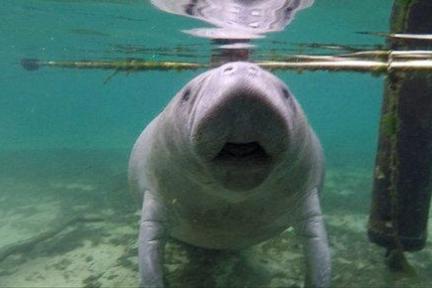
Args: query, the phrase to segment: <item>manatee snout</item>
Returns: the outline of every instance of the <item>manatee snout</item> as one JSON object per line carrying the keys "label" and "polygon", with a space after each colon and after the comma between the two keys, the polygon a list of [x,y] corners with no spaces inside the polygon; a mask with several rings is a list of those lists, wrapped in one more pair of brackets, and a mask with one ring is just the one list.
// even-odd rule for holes
{"label": "manatee snout", "polygon": [[256,187],[265,180],[280,157],[288,149],[289,137],[289,116],[283,94],[282,83],[275,77],[254,64],[237,62],[225,65],[218,68],[209,80],[208,90],[214,93],[202,94],[196,108],[192,138],[197,155],[205,161],[216,178],[227,188],[237,190],[246,190]]}

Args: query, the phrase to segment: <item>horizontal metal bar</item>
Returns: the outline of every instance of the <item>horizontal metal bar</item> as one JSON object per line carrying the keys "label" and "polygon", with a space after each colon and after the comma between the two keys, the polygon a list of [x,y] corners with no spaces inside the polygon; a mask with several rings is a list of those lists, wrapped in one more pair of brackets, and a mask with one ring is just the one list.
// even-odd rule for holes
{"label": "horizontal metal bar", "polygon": [[[283,61],[263,61],[256,63],[266,69],[273,70],[320,71],[346,71],[379,74],[389,73],[391,71],[403,71],[408,72],[415,71],[432,73],[432,51],[378,51],[365,51],[342,55],[329,56],[315,55],[293,55],[288,57]],[[20,62],[24,68],[28,70],[36,70],[43,66],[50,67],[84,69],[104,69],[129,72],[157,70],[193,70],[205,68],[210,68],[208,64],[181,62],[162,62],[148,61],[137,59],[130,60],[80,61],[46,61],[35,59],[24,59]]]}

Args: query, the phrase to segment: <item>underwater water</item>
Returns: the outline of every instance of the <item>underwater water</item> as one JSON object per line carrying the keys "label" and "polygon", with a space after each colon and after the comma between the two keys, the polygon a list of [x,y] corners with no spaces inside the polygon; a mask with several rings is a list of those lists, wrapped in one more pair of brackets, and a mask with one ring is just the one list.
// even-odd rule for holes
{"label": "underwater water", "polygon": [[[0,58],[2,70],[0,80],[0,287],[134,287],[138,286],[137,239],[140,202],[128,191],[127,182],[128,157],[134,142],[144,128],[188,81],[205,70],[125,72],[44,67],[34,71],[24,70],[20,62],[24,58],[47,60],[73,60],[142,59],[156,61],[174,61],[208,63],[213,47],[209,40],[185,34],[181,30],[210,26],[198,20],[162,12],[144,0],[2,0],[0,4]],[[300,103],[323,146],[326,159],[326,180],[322,197],[323,210],[329,235],[333,268],[332,287],[429,287],[432,280],[432,250],[430,236],[424,251],[407,255],[418,275],[409,277],[390,273],[384,263],[384,250],[369,242],[366,233],[384,78],[368,74],[341,72],[279,72],[273,72],[286,83]],[[301,287],[303,282],[302,251],[291,230],[287,230],[281,236],[237,254],[233,252],[204,254],[174,241],[168,243],[166,255],[167,278],[173,287]],[[266,60],[276,55],[310,53],[334,53],[325,49],[315,51],[305,44],[335,44],[372,49],[383,46],[386,38],[356,32],[388,32],[392,0],[341,1],[316,0],[313,6],[298,13],[293,21],[282,32],[268,33],[265,38],[254,40],[252,59]],[[44,236],[44,231],[57,227],[59,232]],[[27,239],[35,239],[34,243],[25,245]]]}

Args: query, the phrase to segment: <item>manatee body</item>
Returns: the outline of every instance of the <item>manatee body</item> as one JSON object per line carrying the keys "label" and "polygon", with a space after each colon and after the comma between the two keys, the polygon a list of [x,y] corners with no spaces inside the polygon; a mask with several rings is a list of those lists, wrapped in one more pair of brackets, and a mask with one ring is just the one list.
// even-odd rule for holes
{"label": "manatee body", "polygon": [[238,249],[256,244],[279,234],[290,226],[294,227],[303,242],[306,260],[306,284],[310,287],[328,287],[330,277],[330,258],[326,232],[324,226],[318,197],[322,186],[324,165],[320,143],[308,123],[301,108],[284,83],[272,74],[251,63],[233,62],[201,74],[186,85],[140,135],[131,154],[128,179],[133,190],[144,195],[139,241],[140,285],[144,287],[163,287],[163,247],[168,235],[190,244],[211,249]]}

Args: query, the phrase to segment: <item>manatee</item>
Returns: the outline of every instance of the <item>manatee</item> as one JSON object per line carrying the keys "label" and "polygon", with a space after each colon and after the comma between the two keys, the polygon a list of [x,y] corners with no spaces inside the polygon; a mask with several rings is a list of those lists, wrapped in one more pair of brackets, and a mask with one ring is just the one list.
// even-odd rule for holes
{"label": "manatee", "polygon": [[302,10],[308,8],[314,4],[314,0],[174,0],[151,0],[151,3],[160,10],[171,13],[190,17],[201,20],[216,26],[216,27],[223,28],[233,33],[256,34],[279,31],[283,30],[294,18],[297,13]]}
{"label": "manatee", "polygon": [[183,88],[178,93],[165,108],[144,130],[136,142],[131,153],[129,168],[129,183],[133,191],[144,194],[139,235],[139,269],[141,287],[164,287],[163,272],[164,245],[169,236],[195,246],[211,249],[241,249],[261,242],[278,235],[290,226],[294,228],[304,247],[306,270],[305,283],[307,287],[328,287],[330,280],[330,256],[327,236],[320,207],[319,196],[322,187],[324,171],[324,161],[320,142],[311,128],[300,106],[286,85],[274,75],[251,63],[245,62],[233,62],[208,71],[196,77]]}

